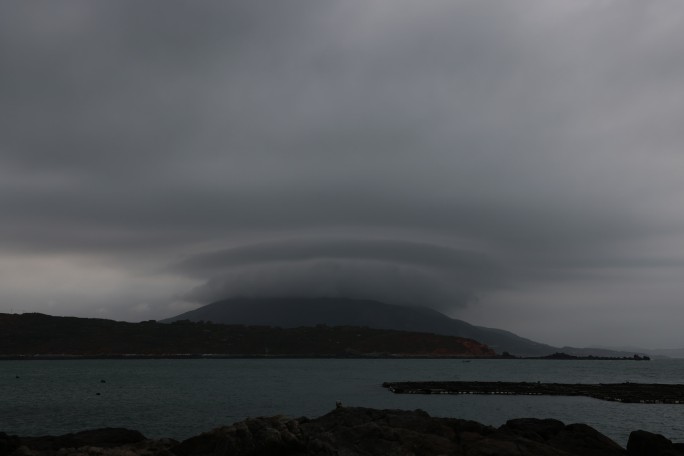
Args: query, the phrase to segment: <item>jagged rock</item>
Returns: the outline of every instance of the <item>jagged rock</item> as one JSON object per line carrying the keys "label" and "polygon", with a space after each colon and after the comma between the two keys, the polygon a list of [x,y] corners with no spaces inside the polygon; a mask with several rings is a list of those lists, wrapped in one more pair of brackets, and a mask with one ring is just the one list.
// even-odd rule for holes
{"label": "jagged rock", "polygon": [[[0,456],[10,455],[15,456],[174,456],[167,450],[179,443],[171,439],[148,440],[138,431],[119,428],[104,428],[57,436],[27,437],[6,436],[0,435]],[[12,443],[3,447],[3,441]]]}
{"label": "jagged rock", "polygon": [[[29,447],[25,445],[19,447],[9,456],[175,456],[168,450],[179,442],[171,439],[161,439],[159,440],[149,440],[132,444],[127,444],[115,447],[82,446],[80,447],[64,447],[57,449],[43,450]],[[0,453],[0,455],[5,456],[5,453]]]}
{"label": "jagged rock", "polygon": [[201,455],[208,456],[223,454],[250,455],[287,454],[316,455],[409,455],[424,456],[445,454],[483,456],[487,455],[548,456],[580,455],[584,456],[623,455],[625,450],[589,426],[581,425],[566,426],[558,420],[515,419],[498,429],[471,421],[449,418],[434,418],[423,411],[381,410],[341,407],[328,414],[316,419],[287,420],[282,418],[262,418],[243,422],[191,438],[171,450],[179,456]]}
{"label": "jagged rock", "polygon": [[499,428],[461,419],[432,417],[423,411],[384,410],[350,407],[338,407],[331,412],[316,419],[299,418],[295,419],[280,416],[249,419],[204,433],[179,443],[169,439],[147,440],[139,433],[122,429],[103,429],[56,437],[35,437],[21,438],[0,433],[0,456],[269,456],[273,455],[310,456],[351,456],[400,455],[425,456],[439,455],[498,456],[592,456],[643,455],[656,456],[681,454],[677,445],[659,435],[641,431],[632,432],[627,452],[611,440],[589,426],[582,424],[566,425],[559,421],[548,419],[523,419],[511,420]]}
{"label": "jagged rock", "polygon": [[[455,430],[449,420],[432,418],[424,411],[379,410],[360,408],[342,408],[302,425],[303,431],[311,437],[317,449],[326,449],[322,454],[374,455],[387,454],[410,454],[421,455],[454,454],[458,447]],[[457,423],[462,420],[452,420]]]}
{"label": "jagged rock", "polygon": [[637,430],[630,433],[627,445],[627,453],[631,456],[680,456],[684,455],[684,449],[681,448],[682,445],[674,444],[668,439],[660,434],[656,434],[641,430]]}
{"label": "jagged rock", "polygon": [[510,420],[498,430],[501,432],[508,433],[570,453],[586,456],[601,456],[624,455],[624,450],[616,443],[591,427],[584,424],[574,424],[566,425],[558,420],[550,419],[541,419],[526,418]]}
{"label": "jagged rock", "polygon": [[509,431],[514,434],[539,442],[545,442],[563,430],[566,426],[561,421],[553,419],[520,418],[507,421],[505,425],[500,428],[503,431]]}
{"label": "jagged rock", "polygon": [[7,435],[6,433],[0,431],[0,455],[8,454],[12,452],[18,448],[21,444],[20,439],[16,436]]}
{"label": "jagged rock", "polygon": [[146,439],[144,435],[137,431],[120,428],[101,428],[103,429],[88,430],[76,433],[53,437],[52,436],[36,437],[28,437],[20,439],[23,445],[33,450],[57,450],[61,448],[77,448],[89,446],[101,448],[111,448],[145,441]]}
{"label": "jagged rock", "polygon": [[296,454],[303,451],[304,447],[298,421],[279,416],[275,417],[248,419],[230,426],[222,427],[186,440],[171,449],[174,454],[183,456],[198,455],[245,455]]}
{"label": "jagged rock", "polygon": [[580,423],[567,425],[558,433],[547,441],[548,444],[562,449],[571,453],[586,456],[611,456],[624,455],[624,449],[615,442],[588,425]]}

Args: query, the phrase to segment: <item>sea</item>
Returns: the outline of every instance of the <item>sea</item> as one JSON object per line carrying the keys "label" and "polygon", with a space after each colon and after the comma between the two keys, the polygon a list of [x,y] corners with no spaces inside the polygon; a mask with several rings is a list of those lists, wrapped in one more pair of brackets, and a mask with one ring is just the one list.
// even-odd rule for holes
{"label": "sea", "polygon": [[527,417],[559,419],[567,424],[580,422],[588,424],[624,446],[631,431],[639,429],[662,434],[676,442],[684,442],[684,405],[618,403],[583,397],[468,395],[416,395],[394,394],[381,386],[385,381],[516,381],[574,383],[684,383],[684,360],[615,361],[408,359],[142,359],[80,360],[42,360],[0,361],[0,432],[21,435],[56,435],[102,427],[124,427],[138,430],[150,438],[171,437],[179,440],[250,417],[279,415],[316,417],[330,412],[340,400],[343,405],[411,410],[422,409],[434,416],[468,419],[499,427],[509,419]]}

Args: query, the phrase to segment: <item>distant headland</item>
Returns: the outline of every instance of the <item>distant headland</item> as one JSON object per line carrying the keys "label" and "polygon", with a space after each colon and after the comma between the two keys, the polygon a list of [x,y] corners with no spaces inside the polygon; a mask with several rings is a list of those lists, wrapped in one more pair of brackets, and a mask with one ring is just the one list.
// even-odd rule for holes
{"label": "distant headland", "polygon": [[530,357],[513,356],[507,352],[498,353],[487,345],[469,338],[424,332],[371,328],[363,326],[330,326],[323,324],[290,328],[259,325],[220,324],[204,321],[175,320],[169,323],[162,323],[151,320],[138,323],[120,322],[103,319],[52,316],[35,313],[21,314],[0,314],[0,359],[70,359],[89,358],[132,359],[167,358],[174,359],[197,358],[464,358],[572,360],[649,360],[647,356],[636,355],[623,357],[579,356],[557,352],[546,356]]}
{"label": "distant headland", "polygon": [[178,321],[168,324],[149,321],[138,323],[119,322],[110,320],[69,317],[57,317],[34,313],[30,314],[0,314],[0,359],[138,358],[179,358],[264,357],[268,358],[287,357],[399,357],[495,357],[496,353],[485,345],[471,339],[425,333],[346,326],[332,327],[321,324],[313,327],[285,328],[264,326],[227,325],[202,322]]}
{"label": "distant headland", "polygon": [[236,297],[215,302],[165,320],[169,322],[180,320],[201,321],[210,321],[215,323],[276,326],[290,328],[323,324],[330,326],[353,326],[419,332],[461,337],[478,341],[500,354],[507,352],[519,357],[543,357],[560,352],[580,358],[599,357],[607,359],[632,357],[635,351],[620,351],[598,348],[556,347],[525,338],[506,330],[473,325],[465,321],[450,317],[434,309],[418,306],[402,306],[373,300],[338,297],[277,297],[261,298]]}
{"label": "distant headland", "polygon": [[580,356],[571,355],[563,352],[558,352],[544,356],[531,356],[523,357],[512,355],[507,352],[503,352],[498,358],[505,359],[527,359],[550,360],[567,360],[571,361],[576,360],[612,360],[645,361],[650,361],[650,356],[635,354],[631,356],[596,356],[592,355]]}

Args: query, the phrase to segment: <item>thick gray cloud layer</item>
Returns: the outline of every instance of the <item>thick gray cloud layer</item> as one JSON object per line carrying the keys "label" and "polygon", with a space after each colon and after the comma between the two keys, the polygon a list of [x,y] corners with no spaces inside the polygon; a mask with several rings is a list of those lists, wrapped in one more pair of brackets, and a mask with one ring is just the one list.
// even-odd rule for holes
{"label": "thick gray cloud layer", "polygon": [[0,7],[0,311],[38,311],[132,319],[164,317],[220,294],[335,293],[431,305],[478,324],[503,327],[556,344],[620,343],[684,345],[675,324],[682,318],[680,280],[684,258],[683,172],[684,61],[681,57],[684,7],[679,1],[478,2],[474,1],[204,2],[6,1]]}
{"label": "thick gray cloud layer", "polygon": [[264,297],[293,296],[318,297],[322,296],[337,297],[358,296],[401,304],[420,304],[446,310],[465,305],[477,299],[478,291],[501,286],[502,275],[499,267],[481,254],[430,244],[391,240],[319,239],[309,238],[304,240],[285,240],[248,245],[221,251],[196,255],[177,264],[171,269],[191,276],[204,277],[214,274],[206,283],[193,289],[185,298],[192,301],[211,302],[233,295]]}

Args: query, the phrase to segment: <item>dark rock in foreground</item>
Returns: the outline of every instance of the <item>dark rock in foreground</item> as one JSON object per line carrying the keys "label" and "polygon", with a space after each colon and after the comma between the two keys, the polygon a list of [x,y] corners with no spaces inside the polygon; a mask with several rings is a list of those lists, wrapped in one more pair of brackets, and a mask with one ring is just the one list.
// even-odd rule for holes
{"label": "dark rock in foreground", "polygon": [[23,438],[0,433],[0,455],[21,456],[84,456],[89,455],[116,456],[157,455],[161,456],[222,455],[248,456],[293,455],[347,456],[364,455],[462,455],[477,456],[494,455],[541,456],[684,455],[684,451],[662,436],[642,431],[631,433],[627,451],[594,429],[584,424],[564,424],[558,420],[522,419],[511,420],[499,428],[486,426],[476,422],[451,418],[435,418],[422,411],[382,410],[340,407],[324,416],[314,419],[301,418],[293,419],[280,416],[249,419],[196,436],[179,443],[171,439],[148,440],[135,431],[120,429],[104,429],[57,437],[39,437]]}
{"label": "dark rock in foreground", "polygon": [[652,455],[665,456],[669,456],[684,455],[684,444],[680,443],[673,444],[670,440],[661,435],[639,430],[634,431],[630,434],[627,449],[629,455],[636,456],[648,456]]}
{"label": "dark rock in foreground", "polygon": [[0,456],[10,455],[15,456],[50,455],[114,455],[121,456],[125,454],[136,455],[168,454],[167,449],[178,443],[172,439],[150,440],[146,439],[144,435],[137,431],[119,428],[104,428],[57,436],[26,437],[10,436],[0,432]]}

